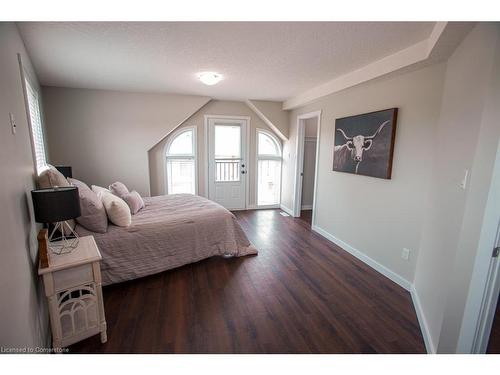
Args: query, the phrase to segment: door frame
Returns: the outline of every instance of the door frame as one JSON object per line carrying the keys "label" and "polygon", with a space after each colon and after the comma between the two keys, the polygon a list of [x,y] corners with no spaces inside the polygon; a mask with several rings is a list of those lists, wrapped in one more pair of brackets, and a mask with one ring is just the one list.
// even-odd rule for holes
{"label": "door frame", "polygon": [[459,337],[457,348],[457,353],[485,353],[487,348],[492,326],[500,285],[500,258],[492,258],[492,252],[494,247],[499,245],[500,241],[500,141],[497,147],[496,158],[484,213],[477,254],[475,260]]}
{"label": "door frame", "polygon": [[316,136],[317,140],[315,166],[314,186],[313,190],[312,225],[313,227],[315,223],[316,209],[317,182],[319,159],[320,145],[321,115],[322,111],[320,110],[302,114],[297,116],[297,129],[296,152],[294,186],[293,217],[300,217],[301,210],[302,190],[302,178],[301,174],[303,169],[304,155],[305,129],[305,120],[317,117],[317,132]]}
{"label": "door frame", "polygon": [[209,200],[209,120],[228,120],[245,121],[246,125],[245,138],[245,157],[247,168],[247,173],[245,179],[245,206],[242,210],[248,209],[249,205],[249,187],[250,159],[250,123],[251,117],[247,116],[217,115],[204,115],[204,144],[205,150],[204,177],[205,182],[204,183],[205,197]]}

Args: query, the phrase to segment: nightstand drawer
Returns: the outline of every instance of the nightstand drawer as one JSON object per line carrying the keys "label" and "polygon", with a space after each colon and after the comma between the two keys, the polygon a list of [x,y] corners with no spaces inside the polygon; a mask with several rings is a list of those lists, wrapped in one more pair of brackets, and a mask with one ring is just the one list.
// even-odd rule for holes
{"label": "nightstand drawer", "polygon": [[73,268],[61,270],[53,273],[54,285],[56,291],[64,290],[67,289],[94,281],[93,271],[92,268],[92,264],[85,264]]}

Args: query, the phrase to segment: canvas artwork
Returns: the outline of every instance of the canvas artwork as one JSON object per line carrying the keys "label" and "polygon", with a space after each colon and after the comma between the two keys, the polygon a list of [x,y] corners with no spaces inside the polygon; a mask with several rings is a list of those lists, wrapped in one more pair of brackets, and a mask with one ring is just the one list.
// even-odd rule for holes
{"label": "canvas artwork", "polygon": [[387,179],[391,179],[392,164],[397,116],[397,108],[393,108],[384,110],[353,116],[336,119],[335,125],[333,171],[344,172]]}

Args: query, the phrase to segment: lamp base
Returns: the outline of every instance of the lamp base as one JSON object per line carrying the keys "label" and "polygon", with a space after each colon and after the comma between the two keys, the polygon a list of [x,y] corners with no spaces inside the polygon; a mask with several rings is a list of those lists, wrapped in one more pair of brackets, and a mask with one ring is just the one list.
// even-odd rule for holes
{"label": "lamp base", "polygon": [[[54,228],[51,233],[48,240],[48,247],[54,254],[59,255],[72,252],[78,245],[79,241],[79,237],[72,227],[65,221],[63,221],[55,224]],[[61,237],[54,240],[54,235],[57,230],[61,233]],[[66,234],[66,231],[70,236],[69,238]]]}

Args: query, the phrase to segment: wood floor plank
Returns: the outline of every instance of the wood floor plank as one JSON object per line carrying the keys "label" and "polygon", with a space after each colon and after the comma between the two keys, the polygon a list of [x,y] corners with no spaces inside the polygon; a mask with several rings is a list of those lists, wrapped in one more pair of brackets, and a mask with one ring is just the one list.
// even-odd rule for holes
{"label": "wood floor plank", "polygon": [[108,343],[101,344],[97,335],[70,347],[70,353],[425,353],[425,347],[409,293],[353,256],[311,230],[311,211],[303,211],[301,218],[282,217],[277,210],[235,211],[237,219],[250,240],[260,250],[257,256],[227,259],[217,257],[148,277],[103,288],[108,326]]}

